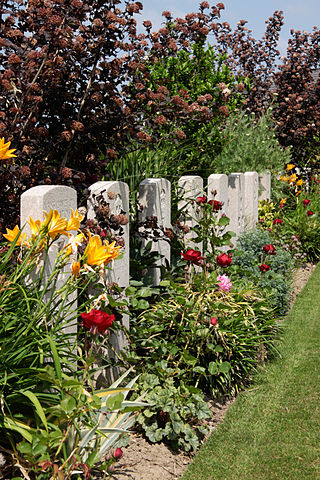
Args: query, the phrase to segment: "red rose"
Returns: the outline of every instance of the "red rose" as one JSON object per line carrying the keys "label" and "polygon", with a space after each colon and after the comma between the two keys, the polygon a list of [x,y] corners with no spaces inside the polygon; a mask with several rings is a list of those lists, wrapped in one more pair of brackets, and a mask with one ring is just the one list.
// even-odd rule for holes
{"label": "red rose", "polygon": [[197,201],[198,205],[201,205],[207,203],[207,197],[205,196],[199,196],[198,198],[197,196]]}
{"label": "red rose", "polygon": [[96,333],[96,331],[103,333],[110,327],[115,319],[115,315],[112,314],[110,315],[103,311],[99,310],[92,309],[89,313],[82,313],[81,316],[83,320],[82,324],[86,329],[91,331],[91,333]]}
{"label": "red rose", "polygon": [[310,216],[314,215],[314,212],[310,210],[310,211],[307,212],[307,215]]}
{"label": "red rose", "polygon": [[220,211],[223,205],[223,202],[220,202],[216,200],[212,200],[208,201],[208,203],[209,204],[213,206],[213,210],[218,211],[219,209]]}
{"label": "red rose", "polygon": [[263,264],[259,266],[259,268],[261,272],[265,272],[269,270],[270,270],[270,266],[266,264]]}
{"label": "red rose", "polygon": [[121,448],[118,447],[115,451],[113,455],[115,459],[119,459],[123,456],[123,452]]}
{"label": "red rose", "polygon": [[197,265],[199,265],[201,260],[203,259],[201,255],[201,252],[193,249],[190,249],[185,252],[181,252],[183,259],[191,263],[193,263]]}
{"label": "red rose", "polygon": [[217,318],[215,317],[211,317],[210,321],[211,325],[215,326],[217,323]]}
{"label": "red rose", "polygon": [[308,199],[304,199],[302,203],[303,203],[303,206],[304,208],[312,202]]}
{"label": "red rose", "polygon": [[223,267],[226,267],[230,265],[232,261],[232,258],[228,255],[224,253],[222,254],[221,254],[216,258],[217,264]]}
{"label": "red rose", "polygon": [[283,223],[283,219],[274,219],[273,222],[274,225],[278,224],[282,224]]}
{"label": "red rose", "polygon": [[272,244],[268,244],[263,247],[263,251],[267,254],[273,255],[276,254],[276,250],[274,246]]}

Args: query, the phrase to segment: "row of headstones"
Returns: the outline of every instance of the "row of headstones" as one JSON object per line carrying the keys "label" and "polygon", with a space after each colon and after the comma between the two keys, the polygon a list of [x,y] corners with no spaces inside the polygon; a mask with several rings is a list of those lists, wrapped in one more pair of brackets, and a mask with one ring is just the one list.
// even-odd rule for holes
{"label": "row of headstones", "polygon": [[[209,176],[207,187],[207,198],[217,200],[223,203],[222,212],[230,218],[229,230],[236,234],[235,240],[243,231],[253,229],[258,220],[258,200],[270,199],[271,177],[269,172],[259,175],[254,171],[244,173],[233,173],[228,176],[224,174],[214,174]],[[23,193],[21,197],[21,226],[25,225],[30,216],[35,219],[41,219],[44,210],[57,209],[62,216],[69,217],[72,209],[77,209],[77,197],[76,192],[72,187],[61,186],[36,186]],[[141,182],[139,190],[140,218],[141,223],[152,216],[157,217],[158,227],[165,229],[171,227],[171,186],[169,180],[161,179],[147,179]],[[108,205],[111,213],[129,212],[129,190],[127,184],[120,181],[101,181],[95,183],[89,188],[90,192],[87,208],[87,219],[94,219],[96,215],[94,207],[97,198],[103,198]],[[196,202],[190,201],[203,193],[203,179],[198,176],[184,176],[178,181],[179,199],[178,207],[183,213],[185,223],[190,227],[194,226],[197,221]],[[114,281],[122,287],[128,286],[129,278],[129,223],[123,227],[123,237],[125,246],[122,258],[116,261],[110,274],[110,281]],[[162,263],[166,261],[170,262],[170,245],[164,238],[152,244],[152,249],[157,251],[163,256]],[[160,281],[159,268],[152,272],[154,284],[158,285]],[[188,240],[188,248],[200,248],[193,246],[191,235]]]}
{"label": "row of headstones", "polygon": [[[243,231],[254,227],[258,219],[258,200],[270,199],[270,173],[259,175],[254,171],[243,173],[234,173],[228,176],[224,174],[215,174],[208,176],[207,195],[208,201],[213,198],[223,203],[221,214],[226,214],[230,219],[229,230],[234,232],[238,236]],[[58,185],[56,186],[36,186],[23,193],[21,197],[21,224],[27,232],[29,216],[35,219],[42,219],[43,211],[56,210],[64,217],[69,217],[72,209],[77,209],[77,193],[72,187]],[[141,182],[139,189],[140,221],[143,222],[152,216],[157,217],[157,224],[164,229],[171,227],[171,186],[169,180],[162,179],[147,179]],[[110,213],[115,214],[122,212],[129,212],[129,187],[122,181],[101,181],[94,184],[89,188],[90,194],[87,206],[87,218],[92,220],[96,218],[95,207],[97,199],[102,199],[109,205]],[[203,179],[198,176],[183,176],[179,181],[179,202],[178,207],[183,213],[184,222],[190,227],[195,225],[199,213],[196,209],[196,196],[203,196]],[[113,268],[109,271],[108,280],[118,283],[123,289],[129,285],[129,224],[123,225],[124,253],[122,257],[114,262]],[[163,238],[152,244],[152,249],[159,252],[163,257],[159,263],[170,262],[170,243]],[[124,335],[120,333],[111,337],[111,342],[117,351],[126,347],[126,341]],[[55,251],[48,258],[47,271],[45,277],[49,276],[54,265]],[[160,269],[156,268],[150,272],[155,286],[160,282]],[[71,271],[66,270],[57,281],[56,288],[60,288]],[[109,384],[118,376],[117,370],[111,369],[107,372]],[[191,234],[187,240],[188,248],[199,248],[199,244],[194,245]],[[72,334],[76,332],[77,326],[73,325],[64,330]],[[123,315],[123,324],[129,329],[129,322],[128,315]],[[71,300],[76,308],[77,300],[75,295]],[[64,247],[62,242],[59,247]],[[63,238],[57,241],[63,242]]]}

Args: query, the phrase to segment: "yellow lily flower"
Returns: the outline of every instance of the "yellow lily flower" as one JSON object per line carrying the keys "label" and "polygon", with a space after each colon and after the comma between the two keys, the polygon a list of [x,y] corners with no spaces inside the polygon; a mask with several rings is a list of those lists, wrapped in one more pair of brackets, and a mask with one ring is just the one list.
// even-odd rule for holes
{"label": "yellow lily flower", "polygon": [[286,202],[286,198],[282,198],[280,202],[281,205],[284,205]]}
{"label": "yellow lily flower", "polygon": [[39,234],[41,223],[41,221],[39,220],[34,221],[32,218],[33,217],[30,217],[28,223],[30,225],[31,233],[32,236],[37,236]]}
{"label": "yellow lily flower", "polygon": [[287,176],[280,176],[280,180],[284,182],[288,182],[289,181],[289,177]]}
{"label": "yellow lily flower", "polygon": [[16,246],[21,246],[22,243],[24,243],[26,236],[26,234],[25,233],[21,234],[21,231],[17,225],[16,225],[13,230],[7,228],[7,233],[2,235],[12,244],[19,234],[20,235],[19,239],[17,241]]}
{"label": "yellow lily flower", "polygon": [[1,138],[0,141],[0,160],[4,160],[17,156],[12,153],[17,149],[13,149],[9,150],[9,148],[11,143],[10,141],[6,143],[5,142],[4,138]]}
{"label": "yellow lily flower", "polygon": [[118,257],[120,253],[119,251],[121,247],[120,246],[116,247],[115,246],[115,242],[112,242],[110,245],[107,241],[105,244],[105,246],[109,254],[109,258],[104,262],[106,265],[111,261]]}
{"label": "yellow lily flower", "polygon": [[287,164],[287,168],[286,166],[287,170],[287,171],[291,170],[296,167],[295,166],[294,164]]}
{"label": "yellow lily flower", "polygon": [[297,182],[297,186],[299,186],[303,185],[304,181],[301,179],[300,178]]}
{"label": "yellow lily flower", "polygon": [[85,239],[85,237],[83,233],[81,233],[75,236],[72,236],[71,240],[69,240],[68,244],[64,247],[66,250],[66,251],[65,255],[68,256],[72,254],[70,253],[76,254],[79,246],[81,246],[81,245]]}
{"label": "yellow lily flower", "polygon": [[80,270],[80,261],[76,262],[78,261],[73,261],[72,266],[72,274],[77,278],[79,276]]}
{"label": "yellow lily flower", "polygon": [[297,179],[297,175],[295,173],[291,175],[289,179],[290,184],[291,184],[295,183]]}
{"label": "yellow lily flower", "polygon": [[79,230],[81,221],[83,220],[84,216],[79,213],[77,209],[76,208],[75,213],[72,208],[71,211],[71,216],[67,224],[66,231]]}
{"label": "yellow lily flower", "polygon": [[102,243],[101,239],[98,235],[92,236],[90,235],[89,241],[84,254],[86,257],[86,263],[89,265],[101,265],[105,263],[111,256],[111,255],[107,249]]}
{"label": "yellow lily flower", "polygon": [[47,230],[49,234],[49,235],[53,240],[57,235],[62,234],[66,234],[67,221],[65,217],[61,217],[60,213],[56,210],[52,211],[51,209],[48,213],[44,211],[45,220],[42,222],[41,226],[41,230]]}

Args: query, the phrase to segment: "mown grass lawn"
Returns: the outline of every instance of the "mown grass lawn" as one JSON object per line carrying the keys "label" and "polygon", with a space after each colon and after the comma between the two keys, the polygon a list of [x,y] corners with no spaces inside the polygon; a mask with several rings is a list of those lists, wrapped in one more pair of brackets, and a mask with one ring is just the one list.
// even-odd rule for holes
{"label": "mown grass lawn", "polygon": [[297,299],[293,308],[284,321],[284,330],[279,348],[281,356],[260,369],[254,382],[248,390],[240,394],[227,413],[224,422],[219,425],[199,452],[183,476],[183,480],[318,480],[320,475],[320,266],[319,264],[308,283]]}

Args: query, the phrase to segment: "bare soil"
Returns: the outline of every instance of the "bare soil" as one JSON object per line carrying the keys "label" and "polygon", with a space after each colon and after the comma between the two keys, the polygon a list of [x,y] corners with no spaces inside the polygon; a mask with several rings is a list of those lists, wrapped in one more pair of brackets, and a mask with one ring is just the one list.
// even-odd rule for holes
{"label": "bare soil", "polygon": [[[113,480],[178,480],[183,474],[189,463],[191,463],[194,453],[178,452],[173,452],[170,448],[163,444],[151,444],[141,437],[133,433],[131,437],[130,445],[124,449],[124,455],[116,465],[115,471],[113,475]],[[293,287],[292,306],[298,294],[302,291],[302,290],[315,268],[314,264],[307,264],[296,271],[293,278]],[[215,429],[218,424],[222,422],[229,407],[235,399],[232,399],[223,404],[208,402],[213,414],[212,417],[208,422],[210,433]]]}

